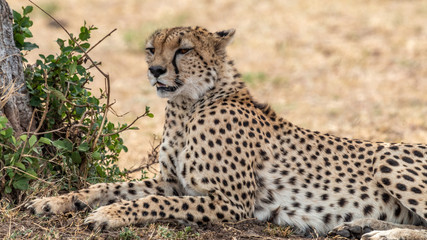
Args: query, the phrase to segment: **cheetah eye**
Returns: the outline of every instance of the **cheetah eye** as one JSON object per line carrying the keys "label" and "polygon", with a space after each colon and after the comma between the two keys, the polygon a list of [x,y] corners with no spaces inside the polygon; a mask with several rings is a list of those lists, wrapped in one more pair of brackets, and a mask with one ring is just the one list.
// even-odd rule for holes
{"label": "cheetah eye", "polygon": [[155,52],[155,48],[153,48],[149,47],[151,48],[146,48],[146,52],[147,51],[152,54],[156,53]]}
{"label": "cheetah eye", "polygon": [[177,52],[177,54],[185,54],[194,49],[192,48],[181,48],[183,49],[178,49]]}

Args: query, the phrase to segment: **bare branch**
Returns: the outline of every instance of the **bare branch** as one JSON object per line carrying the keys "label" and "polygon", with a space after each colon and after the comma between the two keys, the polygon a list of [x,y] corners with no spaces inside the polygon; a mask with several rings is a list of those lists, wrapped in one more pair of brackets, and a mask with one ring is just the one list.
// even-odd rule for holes
{"label": "bare branch", "polygon": [[41,135],[51,133],[58,132],[66,128],[67,128],[67,126],[63,126],[63,127],[56,129],[48,131],[42,132],[32,133],[34,132],[25,132],[22,134],[26,134]]}
{"label": "bare branch", "polygon": [[144,165],[140,165],[139,167],[129,170],[128,169],[128,173],[134,173],[142,170],[143,169],[147,169],[149,170],[154,164],[158,163],[158,155],[161,142],[158,142],[156,146],[154,146],[155,140],[156,140],[155,138],[151,144],[151,152],[149,153]]}
{"label": "bare branch", "polygon": [[105,36],[94,45],[86,52],[88,53],[103,41],[118,29],[116,28],[114,29],[113,29],[110,33]]}
{"label": "bare branch", "polygon": [[6,166],[4,167],[0,170],[1,171],[3,171],[5,169],[13,169],[18,171],[24,174],[34,178],[38,180],[39,181],[43,182],[47,184],[51,184],[51,185],[55,183],[49,182],[48,182],[40,178],[38,178],[38,177],[24,171],[16,167],[12,166]]}
{"label": "bare branch", "polygon": [[[45,119],[48,112],[50,100],[50,92],[47,92],[45,107],[44,111],[43,112],[41,120],[39,121],[39,125],[35,131],[34,132],[35,135],[41,128],[43,124]],[[46,89],[48,87],[47,82],[47,74],[46,70],[44,70],[43,75],[45,81],[45,85]]]}

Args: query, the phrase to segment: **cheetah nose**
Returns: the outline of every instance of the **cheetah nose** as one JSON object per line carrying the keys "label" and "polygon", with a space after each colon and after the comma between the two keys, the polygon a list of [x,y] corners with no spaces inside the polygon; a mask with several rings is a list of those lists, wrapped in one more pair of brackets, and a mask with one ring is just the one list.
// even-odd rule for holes
{"label": "cheetah nose", "polygon": [[167,69],[161,66],[151,66],[153,67],[149,67],[149,71],[151,72],[153,76],[157,78],[162,75],[166,73]]}

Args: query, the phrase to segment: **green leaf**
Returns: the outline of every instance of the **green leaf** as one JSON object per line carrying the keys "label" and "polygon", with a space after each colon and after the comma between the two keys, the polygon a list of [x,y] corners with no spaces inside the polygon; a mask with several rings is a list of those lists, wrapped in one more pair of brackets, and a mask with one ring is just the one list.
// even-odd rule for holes
{"label": "green leaf", "polygon": [[67,53],[72,51],[73,49],[73,47],[71,46],[67,46],[63,48],[60,50],[64,53]]}
{"label": "green leaf", "polygon": [[89,39],[90,37],[90,31],[84,26],[83,25],[80,29],[79,39],[83,41],[85,41]]}
{"label": "green leaf", "polygon": [[84,43],[79,45],[81,46],[81,47],[86,50],[87,49],[91,46],[90,45],[89,43]]}
{"label": "green leaf", "polygon": [[19,138],[23,141],[27,141],[28,136],[24,134],[25,135],[21,135]]}
{"label": "green leaf", "polygon": [[19,168],[23,170],[27,169],[26,168],[24,164],[20,162],[16,162],[14,165]]}
{"label": "green leaf", "polygon": [[[31,157],[27,156],[23,158],[25,159],[24,160],[28,163],[29,163],[30,166],[33,162],[33,159]],[[39,155],[39,152],[38,151],[34,151],[37,152]]]}
{"label": "green leaf", "polygon": [[36,44],[27,42],[24,42],[22,49],[23,50],[25,50],[30,51],[34,49],[38,48],[40,47]]}
{"label": "green leaf", "polygon": [[[29,38],[33,37],[33,36],[31,32],[28,28],[24,28],[23,30],[23,34],[25,38]],[[26,21],[30,26],[28,18],[25,18]]]}
{"label": "green leaf", "polygon": [[33,7],[31,6],[25,6],[27,7],[23,8],[23,11],[24,9],[23,14],[26,15],[32,12],[33,11]]}
{"label": "green leaf", "polygon": [[83,66],[79,65],[77,67],[77,71],[80,75],[84,75],[86,72],[86,70]]}
{"label": "green leaf", "polygon": [[27,177],[30,179],[36,179],[37,177],[37,173],[33,170],[35,169],[30,168],[29,169],[28,168],[26,172],[29,174],[26,174],[26,178]]}
{"label": "green leaf", "polygon": [[100,160],[101,158],[101,154],[100,153],[96,151],[97,152],[93,152],[92,154],[92,158],[96,160]]}
{"label": "green leaf", "polygon": [[14,35],[14,37],[15,41],[21,45],[21,46],[24,45],[24,39],[25,39],[24,35],[18,33]]}
{"label": "green leaf", "polygon": [[47,87],[49,88],[47,90],[59,99],[65,101],[67,100],[65,96],[64,97],[63,93],[58,90],[51,87]]}
{"label": "green leaf", "polygon": [[59,149],[65,149],[65,145],[63,141],[61,140],[57,140],[52,142],[53,146],[54,146]]}
{"label": "green leaf", "polygon": [[83,142],[82,145],[81,143],[79,147],[78,145],[78,151],[85,152],[89,150],[90,148],[88,143],[87,142]]}
{"label": "green leaf", "polygon": [[76,71],[77,63],[76,61],[74,62],[70,65],[69,71],[70,75],[74,75],[75,71]]}
{"label": "green leaf", "polygon": [[13,178],[15,176],[15,172],[12,172],[15,170],[13,169],[14,170],[10,169],[12,170],[7,173],[10,178]]}
{"label": "green leaf", "polygon": [[76,107],[76,112],[77,116],[81,117],[86,110],[86,107]]}
{"label": "green leaf", "polygon": [[32,135],[29,140],[30,147],[31,147],[36,143],[37,139],[38,138],[34,135]]}
{"label": "green leaf", "polygon": [[70,140],[66,139],[63,140],[63,141],[67,150],[70,151],[74,150],[73,149],[73,144]]}
{"label": "green leaf", "polygon": [[76,152],[72,152],[71,157],[72,159],[74,164],[79,164],[83,161],[82,160],[80,156],[79,152],[75,151]]}
{"label": "green leaf", "polygon": [[147,113],[147,116],[151,118],[155,117],[153,116],[155,115],[151,113]]}
{"label": "green leaf", "polygon": [[69,140],[65,139],[66,140],[57,140],[52,142],[53,145],[57,148],[61,150],[66,150],[71,152],[73,147],[73,145]]}
{"label": "green leaf", "polygon": [[25,178],[22,178],[18,180],[13,182],[12,184],[15,189],[23,190],[27,190],[29,186],[29,179]]}
{"label": "green leaf", "polygon": [[9,121],[8,120],[5,116],[0,116],[0,124],[5,124]]}
{"label": "green leaf", "polygon": [[13,135],[14,132],[12,128],[7,128],[5,131],[5,135],[4,133],[5,138],[9,138],[14,136]]}
{"label": "green leaf", "polygon": [[17,12],[14,10],[13,11],[13,17],[15,22],[18,22],[21,18],[22,20],[22,18],[21,14]]}
{"label": "green leaf", "polygon": [[53,143],[52,142],[50,139],[43,137],[42,136],[39,140],[39,142],[49,145]]}
{"label": "green leaf", "polygon": [[63,48],[64,46],[64,42],[66,42],[62,39],[58,38],[57,41],[56,41],[60,48]]}
{"label": "green leaf", "polygon": [[99,176],[104,177],[106,177],[106,173],[105,172],[101,166],[97,165],[96,168],[96,170]]}
{"label": "green leaf", "polygon": [[10,186],[6,186],[5,189],[5,193],[8,194],[12,192],[12,190]]}

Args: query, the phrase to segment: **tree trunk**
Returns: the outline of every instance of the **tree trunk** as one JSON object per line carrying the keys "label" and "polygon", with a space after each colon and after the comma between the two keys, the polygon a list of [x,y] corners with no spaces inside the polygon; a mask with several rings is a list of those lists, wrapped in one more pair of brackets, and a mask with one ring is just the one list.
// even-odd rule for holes
{"label": "tree trunk", "polygon": [[0,116],[6,116],[10,124],[18,135],[28,130],[34,130],[35,122],[30,125],[32,114],[32,109],[29,103],[29,96],[25,84],[22,59],[19,49],[15,45],[13,37],[13,31],[12,27],[13,19],[12,13],[10,8],[5,0],[0,0]]}

